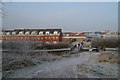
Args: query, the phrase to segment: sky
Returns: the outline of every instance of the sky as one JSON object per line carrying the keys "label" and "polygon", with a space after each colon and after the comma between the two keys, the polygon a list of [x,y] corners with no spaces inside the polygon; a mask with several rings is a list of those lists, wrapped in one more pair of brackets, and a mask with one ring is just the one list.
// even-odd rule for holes
{"label": "sky", "polygon": [[37,29],[46,28],[56,28],[61,29],[65,32],[79,32],[98,31],[103,31],[107,29],[107,30],[109,29],[111,31],[118,31],[118,3],[116,2],[4,2],[2,6],[4,12],[5,11],[7,13],[4,13],[7,15],[3,15],[2,22],[3,29],[9,29],[28,28],[33,28]]}

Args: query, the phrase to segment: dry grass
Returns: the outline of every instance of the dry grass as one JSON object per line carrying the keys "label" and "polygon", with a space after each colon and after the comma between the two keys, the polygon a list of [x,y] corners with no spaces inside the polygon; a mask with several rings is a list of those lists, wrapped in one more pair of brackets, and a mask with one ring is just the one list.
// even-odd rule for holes
{"label": "dry grass", "polygon": [[117,52],[104,52],[100,54],[98,60],[98,62],[104,62],[115,63],[120,64],[120,62]]}
{"label": "dry grass", "polygon": [[2,58],[3,56],[2,69],[4,71],[6,71],[20,69],[26,67],[33,66],[41,63],[45,61],[50,61],[59,60],[63,57],[62,56],[57,54],[61,54],[59,52],[57,53],[49,52],[51,53],[45,52],[40,52],[38,53],[30,53],[26,54],[20,53],[22,54],[14,53],[3,53],[3,54]]}
{"label": "dry grass", "polygon": [[91,45],[94,47],[101,47],[110,48],[114,48],[118,47],[119,43],[118,45],[118,41],[119,39],[118,38],[110,37],[108,38],[93,38],[91,42]]}
{"label": "dry grass", "polygon": [[38,45],[36,49],[57,49],[66,48],[70,48],[71,46],[71,44],[67,43],[55,43],[57,44],[49,43],[50,44],[46,43],[44,44],[42,44]]}
{"label": "dry grass", "polygon": [[[35,52],[31,53],[29,52],[25,52],[28,51],[33,50],[33,51],[37,49],[39,50],[40,49],[54,49],[67,48],[71,46],[70,44],[66,43],[49,44],[40,44],[24,41],[13,42],[7,41],[3,41],[2,44],[2,48],[9,51],[10,52],[5,53],[4,52],[2,58],[3,58],[2,62],[3,61],[2,63],[3,67],[2,65],[3,71],[5,71],[19,69],[30,66],[36,65],[37,63],[41,63],[41,61],[51,61],[56,60],[61,58],[61,53],[59,52],[54,52],[56,53],[52,52],[51,53],[45,52],[41,52],[37,53]],[[64,53],[63,51],[62,53]]]}
{"label": "dry grass", "polygon": [[85,47],[90,47],[91,46],[91,42],[84,42],[84,43],[83,47],[87,48]]}
{"label": "dry grass", "polygon": [[15,53],[11,54],[13,53],[9,54],[7,53],[3,53],[2,58],[3,56],[2,63],[2,70],[5,71],[18,69],[26,67],[35,65],[35,63],[34,63],[27,58],[28,56],[21,54],[16,54],[18,53],[14,54]]}
{"label": "dry grass", "polygon": [[62,56],[51,54],[53,53],[43,52],[41,53],[36,53],[33,55],[32,56],[33,59],[36,59],[42,61],[52,61],[58,59],[62,58],[60,57]]}

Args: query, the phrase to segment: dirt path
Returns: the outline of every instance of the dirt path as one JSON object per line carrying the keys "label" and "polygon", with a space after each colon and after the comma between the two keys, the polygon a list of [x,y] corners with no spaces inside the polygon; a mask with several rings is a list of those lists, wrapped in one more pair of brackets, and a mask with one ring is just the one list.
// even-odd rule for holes
{"label": "dirt path", "polygon": [[77,78],[77,74],[75,68],[77,64],[81,64],[86,62],[90,62],[89,61],[91,57],[96,57],[98,54],[81,53],[79,57],[79,54],[78,57],[71,58],[67,58],[62,60],[51,62],[50,62],[43,64],[38,65],[34,67],[27,68],[19,70],[15,72],[13,73],[15,74],[13,74],[8,77],[21,78]]}

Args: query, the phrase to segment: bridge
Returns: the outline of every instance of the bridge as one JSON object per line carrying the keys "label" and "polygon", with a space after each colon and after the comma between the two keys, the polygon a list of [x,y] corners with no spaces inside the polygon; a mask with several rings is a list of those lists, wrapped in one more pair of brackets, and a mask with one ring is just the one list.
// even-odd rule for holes
{"label": "bridge", "polygon": [[[59,49],[55,49],[41,50],[27,50],[29,51],[25,50],[27,51],[17,50],[0,50],[0,52],[56,52],[59,51],[57,52],[62,51],[76,51],[74,52],[83,51],[94,51],[95,49],[95,52],[97,48],[83,48],[77,47],[73,47],[71,48],[65,48]],[[112,51],[117,51],[119,49],[117,48],[105,48],[105,50]]]}

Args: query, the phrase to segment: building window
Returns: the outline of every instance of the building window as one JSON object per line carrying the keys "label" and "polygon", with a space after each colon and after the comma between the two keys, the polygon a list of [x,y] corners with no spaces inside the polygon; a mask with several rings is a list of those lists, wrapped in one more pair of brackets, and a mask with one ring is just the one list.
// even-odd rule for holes
{"label": "building window", "polygon": [[54,39],[55,39],[55,37],[51,37]]}
{"label": "building window", "polygon": [[54,31],[54,34],[58,34],[58,31]]}
{"label": "building window", "polygon": [[12,32],[12,35],[16,35],[16,32]]}
{"label": "building window", "polygon": [[3,32],[0,32],[0,35],[3,35]]}
{"label": "building window", "polygon": [[1,39],[2,39],[2,35],[0,38]]}
{"label": "building window", "polygon": [[30,37],[30,39],[33,39],[33,37]]}
{"label": "building window", "polygon": [[47,41],[46,43],[51,43]]}
{"label": "building window", "polygon": [[53,43],[57,43],[57,41],[53,41]]}
{"label": "building window", "polygon": [[30,35],[30,32],[28,31],[24,34],[26,35]]}
{"label": "building window", "polygon": [[24,35],[23,31],[22,31],[18,33],[20,34],[18,35]]}
{"label": "building window", "polygon": [[36,31],[34,31],[30,34],[32,35],[36,35],[37,34]]}
{"label": "building window", "polygon": [[69,36],[69,34],[66,34],[66,36]]}
{"label": "building window", "polygon": [[39,31],[39,35],[43,35],[43,34],[42,30],[40,33]]}
{"label": "building window", "polygon": [[6,32],[2,32],[2,35],[6,35]]}
{"label": "building window", "polygon": [[49,33],[49,31],[46,31],[47,36]]}
{"label": "building window", "polygon": [[16,37],[13,38],[16,39]]}
{"label": "building window", "polygon": [[17,37],[14,37],[14,39],[17,39]]}
{"label": "building window", "polygon": [[10,35],[10,32],[7,32],[6,35]]}
{"label": "building window", "polygon": [[55,38],[58,39],[58,37]]}
{"label": "building window", "polygon": [[41,37],[41,40],[43,40],[43,37]]}
{"label": "building window", "polygon": [[14,39],[14,37],[11,38]]}
{"label": "building window", "polygon": [[40,39],[40,37],[36,38],[39,39]]}
{"label": "building window", "polygon": [[13,39],[13,37],[10,37],[10,39]]}
{"label": "building window", "polygon": [[33,38],[36,40],[39,38],[35,37]]}
{"label": "building window", "polygon": [[47,39],[47,37],[44,38]]}
{"label": "building window", "polygon": [[9,39],[10,39],[10,37],[6,38]]}

